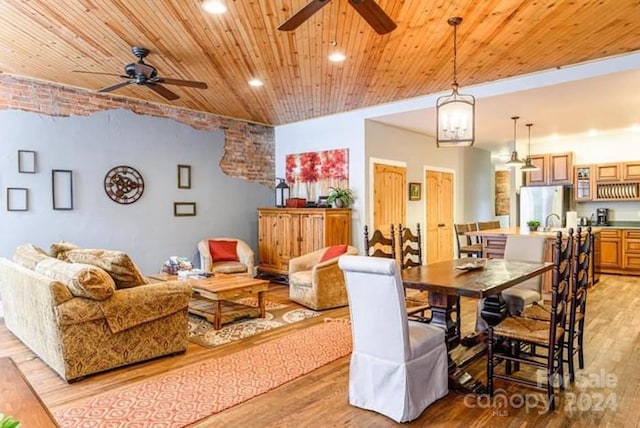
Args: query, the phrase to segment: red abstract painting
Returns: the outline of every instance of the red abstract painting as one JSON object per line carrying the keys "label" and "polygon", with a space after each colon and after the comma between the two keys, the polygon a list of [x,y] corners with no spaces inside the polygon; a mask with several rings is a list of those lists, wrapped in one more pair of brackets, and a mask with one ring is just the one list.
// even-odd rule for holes
{"label": "red abstract painting", "polygon": [[317,152],[310,152],[286,155],[286,181],[290,188],[290,197],[303,198],[309,201],[317,201],[318,197],[328,195],[331,187],[348,188],[348,149],[337,149]]}

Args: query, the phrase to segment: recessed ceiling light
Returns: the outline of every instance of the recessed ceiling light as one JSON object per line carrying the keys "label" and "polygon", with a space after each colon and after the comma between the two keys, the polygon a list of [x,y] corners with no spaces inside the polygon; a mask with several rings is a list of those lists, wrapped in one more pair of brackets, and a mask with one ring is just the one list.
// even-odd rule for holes
{"label": "recessed ceiling light", "polygon": [[248,83],[251,86],[255,87],[259,87],[264,85],[264,82],[259,79],[254,79],[256,78],[249,80]]}
{"label": "recessed ceiling light", "polygon": [[207,12],[213,14],[223,14],[227,12],[227,8],[222,0],[204,0],[200,6]]}
{"label": "recessed ceiling light", "polygon": [[338,51],[331,53],[328,57],[328,59],[332,62],[342,62],[346,60],[346,56],[344,53]]}

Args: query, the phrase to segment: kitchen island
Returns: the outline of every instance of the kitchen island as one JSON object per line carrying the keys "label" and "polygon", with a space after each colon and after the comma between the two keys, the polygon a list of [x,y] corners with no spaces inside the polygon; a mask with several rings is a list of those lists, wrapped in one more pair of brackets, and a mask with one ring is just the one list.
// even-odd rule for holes
{"label": "kitchen island", "polygon": [[[562,232],[566,238],[567,228],[552,228],[547,231],[538,231],[532,232],[528,228],[514,227],[508,227],[502,228],[474,231],[465,233],[468,235],[479,237],[482,243],[483,257],[488,258],[503,258],[507,237],[513,235],[543,236],[547,238],[545,246],[545,261],[553,262],[553,243],[558,231]],[[592,232],[594,240],[589,268],[589,287],[598,282],[598,278],[600,271],[599,265],[600,261],[599,246],[601,229],[597,227],[592,227]],[[544,293],[551,293],[552,277],[550,271],[543,276],[542,287]],[[586,235],[586,227],[582,227],[583,236]]]}

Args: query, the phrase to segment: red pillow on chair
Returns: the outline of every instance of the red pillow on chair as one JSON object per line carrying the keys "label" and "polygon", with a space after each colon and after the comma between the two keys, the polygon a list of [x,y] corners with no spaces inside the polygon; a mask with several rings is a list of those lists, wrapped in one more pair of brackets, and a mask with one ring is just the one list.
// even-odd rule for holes
{"label": "red pillow on chair", "polygon": [[325,252],[322,257],[320,261],[321,263],[330,259],[332,259],[345,253],[346,253],[348,246],[346,245],[333,245],[335,246],[330,246]]}
{"label": "red pillow on chair", "polygon": [[209,249],[213,262],[222,261],[239,261],[236,250],[237,246],[237,241],[213,240],[208,240]]}

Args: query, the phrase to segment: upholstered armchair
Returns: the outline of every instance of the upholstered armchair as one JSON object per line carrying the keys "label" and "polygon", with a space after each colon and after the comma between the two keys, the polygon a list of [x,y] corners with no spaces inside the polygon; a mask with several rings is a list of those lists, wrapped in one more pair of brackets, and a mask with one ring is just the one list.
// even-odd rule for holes
{"label": "upholstered armchair", "polygon": [[254,252],[245,242],[239,239],[231,238],[210,238],[202,240],[198,244],[198,249],[200,256],[200,266],[203,271],[207,272],[245,275],[250,277],[254,277]]}
{"label": "upholstered armchair", "polygon": [[355,255],[359,252],[355,247],[344,245],[327,247],[289,260],[289,296],[291,300],[315,310],[320,310],[340,307],[348,305],[348,302],[343,272],[338,266],[338,258],[343,254]]}

